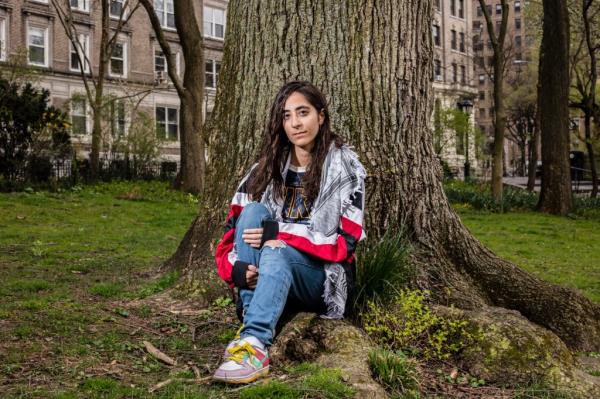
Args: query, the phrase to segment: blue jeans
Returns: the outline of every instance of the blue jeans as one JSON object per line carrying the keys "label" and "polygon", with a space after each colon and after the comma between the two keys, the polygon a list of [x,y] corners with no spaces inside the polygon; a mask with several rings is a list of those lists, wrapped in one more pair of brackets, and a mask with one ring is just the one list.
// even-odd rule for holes
{"label": "blue jeans", "polygon": [[262,220],[272,218],[269,210],[262,204],[252,202],[245,206],[237,222],[234,242],[238,259],[249,263],[258,267],[258,281],[255,289],[240,289],[240,296],[243,303],[244,313],[244,327],[241,333],[241,337],[253,336],[257,338],[267,347],[272,345],[276,325],[286,306],[299,310],[322,311],[324,307],[323,296],[325,276],[322,262],[299,251],[287,245],[275,248],[265,245],[260,249],[254,248],[244,242],[241,235],[245,229],[261,227]]}

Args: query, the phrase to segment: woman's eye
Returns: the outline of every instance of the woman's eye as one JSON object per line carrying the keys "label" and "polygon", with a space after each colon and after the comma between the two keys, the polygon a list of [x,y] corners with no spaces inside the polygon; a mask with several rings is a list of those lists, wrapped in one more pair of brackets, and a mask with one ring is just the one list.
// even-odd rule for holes
{"label": "woman's eye", "polygon": [[308,113],[309,112],[304,110],[300,112],[300,116],[306,116]]}
{"label": "woman's eye", "polygon": [[288,120],[290,116],[289,114],[284,114],[283,117],[284,120]]}

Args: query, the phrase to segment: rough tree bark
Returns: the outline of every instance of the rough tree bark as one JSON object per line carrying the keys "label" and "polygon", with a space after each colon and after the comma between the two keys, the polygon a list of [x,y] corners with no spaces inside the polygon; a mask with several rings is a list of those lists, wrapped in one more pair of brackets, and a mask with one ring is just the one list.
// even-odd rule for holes
{"label": "rough tree bark", "polygon": [[179,0],[174,2],[175,23],[183,55],[185,67],[183,80],[177,74],[175,54],[172,50],[154,8],[154,2],[150,0],[139,0],[147,12],[155,34],[167,61],[168,71],[169,76],[177,91],[180,99],[180,157],[181,163],[179,175],[177,180],[180,190],[196,194],[201,193],[204,188],[206,165],[205,153],[206,141],[203,126],[204,84],[205,74],[203,40],[196,18],[196,9],[195,2],[191,0]]}
{"label": "rough tree bark", "polygon": [[307,79],[318,83],[329,98],[334,129],[356,147],[368,171],[366,224],[371,239],[378,237],[391,225],[401,222],[406,226],[414,247],[411,259],[418,267],[417,287],[431,289],[437,302],[469,309],[493,306],[517,310],[528,319],[552,331],[573,349],[600,350],[600,307],[576,292],[544,282],[492,253],[471,235],[448,203],[442,187],[442,171],[434,150],[429,125],[433,102],[432,83],[431,2],[383,0],[349,0],[332,4],[323,0],[299,0],[292,2],[257,0],[233,0],[229,4],[227,33],[220,86],[211,127],[209,178],[199,216],[166,266],[179,268],[196,292],[209,297],[215,278],[213,254],[214,239],[221,233],[228,203],[240,177],[254,157],[261,138],[270,103],[281,84],[291,79]]}
{"label": "rough tree bark", "polygon": [[542,42],[540,51],[543,55],[540,61],[540,101],[542,156],[542,182],[540,198],[537,206],[541,211],[559,215],[566,215],[572,210],[572,194],[569,155],[570,146],[569,139],[569,87],[570,83],[569,74],[569,17],[566,2],[560,2],[549,0],[543,0],[544,13]]}
{"label": "rough tree bark", "polygon": [[497,202],[502,200],[503,187],[504,165],[503,159],[504,155],[504,138],[506,126],[506,110],[504,96],[504,82],[506,55],[505,42],[510,7],[507,0],[501,0],[501,6],[502,10],[500,27],[497,33],[495,30],[495,23],[484,0],[478,0],[485,18],[488,36],[492,44],[494,54],[493,77],[494,88],[493,92],[494,100],[494,139],[492,159],[492,193],[493,197]]}

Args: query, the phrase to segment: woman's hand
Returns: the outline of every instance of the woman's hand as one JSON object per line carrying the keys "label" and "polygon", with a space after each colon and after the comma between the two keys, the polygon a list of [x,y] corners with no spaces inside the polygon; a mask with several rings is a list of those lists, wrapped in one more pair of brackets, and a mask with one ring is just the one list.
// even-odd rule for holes
{"label": "woman's hand", "polygon": [[257,267],[253,265],[249,265],[246,272],[246,278],[247,284],[249,289],[255,289],[257,284],[258,276],[258,271]]}
{"label": "woman's hand", "polygon": [[260,248],[260,246],[262,239],[263,232],[263,228],[254,228],[252,229],[246,229],[243,231],[242,238],[244,242],[255,248]]}

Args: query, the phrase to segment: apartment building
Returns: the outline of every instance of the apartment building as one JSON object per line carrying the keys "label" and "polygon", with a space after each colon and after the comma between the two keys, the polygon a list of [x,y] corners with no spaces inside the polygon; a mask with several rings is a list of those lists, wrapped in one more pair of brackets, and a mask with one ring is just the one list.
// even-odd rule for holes
{"label": "apartment building", "polygon": [[[477,95],[474,112],[476,124],[489,138],[489,142],[493,142],[494,128],[493,70],[493,48],[488,33],[484,14],[479,1],[472,0],[472,4],[475,11],[472,28],[474,59],[474,73],[476,77]],[[507,33],[505,41],[506,57],[505,87],[517,78],[525,69],[531,60],[526,35],[524,12],[525,2],[518,0],[509,0],[509,14],[507,22]],[[516,144],[505,139],[504,163],[505,171],[510,174],[514,169],[520,154]],[[486,7],[493,20],[494,28],[499,32],[502,16],[502,7],[499,0],[486,0]]]}
{"label": "apartment building", "polygon": [[[470,0],[434,0],[434,14],[432,30],[434,49],[434,67],[433,86],[435,98],[435,113],[445,109],[460,109],[470,115],[477,91],[474,87],[473,60],[470,29],[473,21],[472,4]],[[439,154],[457,176],[464,176],[466,166],[468,174],[470,169],[474,172],[478,172],[479,166],[476,157],[474,134],[463,136],[447,128],[441,137],[436,138]],[[469,122],[473,127],[474,120],[471,116]]]}
{"label": "apartment building", "polygon": [[[67,35],[52,0],[0,0],[0,64],[20,53],[26,54],[28,65],[40,71],[39,84],[50,91],[52,104],[69,112],[72,124],[72,139],[82,156],[87,155],[91,142],[92,116],[87,99],[83,96],[84,88],[80,70],[80,60],[85,58],[85,69],[96,75],[98,71],[101,36],[101,15],[100,2],[95,0],[71,0],[60,4],[69,4],[77,32],[79,45],[75,47]],[[139,109],[144,111],[155,119],[158,134],[163,134],[164,143],[161,152],[165,160],[178,161],[180,143],[179,98],[168,77],[166,59],[159,45],[144,8],[123,9],[134,2],[124,0],[112,0],[110,6],[110,26],[113,33],[118,26],[120,18],[129,18],[118,32],[117,40],[112,52],[106,76],[105,94],[136,101]],[[208,115],[212,108],[222,56],[227,14],[227,0],[197,0],[197,19],[204,33],[206,84],[206,104],[205,111]],[[166,37],[176,57],[177,73],[182,77],[185,68],[175,27],[174,10],[174,0],[155,0],[154,5]],[[129,118],[124,102],[116,101],[110,115],[112,135],[127,134]]]}

